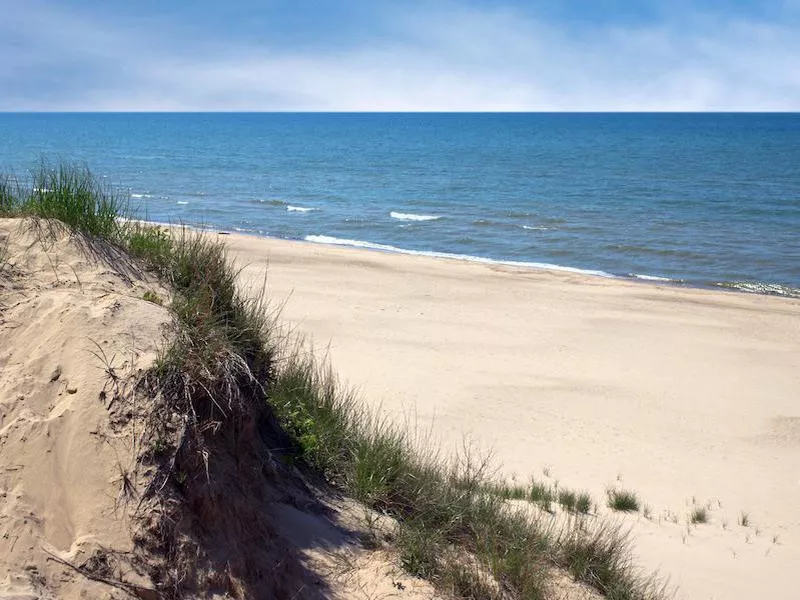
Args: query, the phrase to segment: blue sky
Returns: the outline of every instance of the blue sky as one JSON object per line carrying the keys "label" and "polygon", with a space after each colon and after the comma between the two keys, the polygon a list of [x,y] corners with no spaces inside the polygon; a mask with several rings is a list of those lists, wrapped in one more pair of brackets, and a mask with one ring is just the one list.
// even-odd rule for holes
{"label": "blue sky", "polygon": [[51,0],[0,0],[0,110],[519,110],[523,111],[690,110],[800,110],[800,0],[749,1],[739,0],[657,0],[403,1],[265,0],[261,1]]}

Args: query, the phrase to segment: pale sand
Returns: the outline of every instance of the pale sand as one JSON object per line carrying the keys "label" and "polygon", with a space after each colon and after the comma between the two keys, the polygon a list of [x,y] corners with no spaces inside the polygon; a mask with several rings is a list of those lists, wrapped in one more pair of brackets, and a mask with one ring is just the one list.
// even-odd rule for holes
{"label": "pale sand", "polygon": [[[133,550],[129,505],[121,493],[123,473],[130,473],[133,487],[140,493],[144,482],[135,475],[136,435],[130,423],[119,417],[123,407],[114,396],[125,389],[124,378],[152,364],[163,337],[162,326],[170,320],[165,308],[140,299],[147,289],[166,297],[166,291],[152,279],[124,273],[88,257],[68,235],[57,235],[43,246],[19,220],[0,219],[0,430],[0,598],[17,600],[39,598],[122,598],[124,594],[107,585],[87,579],[53,558],[79,565],[110,553],[126,555]],[[127,571],[127,581],[148,587],[150,583],[122,562],[110,562],[110,569]],[[122,378],[117,386],[109,381],[107,366]]]}
{"label": "pale sand", "polygon": [[[333,366],[374,406],[433,430],[447,449],[460,446],[465,435],[493,453],[503,473],[523,481],[546,472],[565,486],[588,489],[602,503],[606,486],[619,485],[636,491],[652,511],[653,520],[630,516],[639,564],[667,575],[684,598],[797,598],[794,570],[800,563],[800,310],[799,300],[672,287],[554,272],[512,268],[231,235],[225,238],[249,285],[259,287],[268,269],[268,290],[274,302],[286,301],[283,316],[322,347],[329,343]],[[710,524],[687,527],[693,500],[712,507]],[[751,527],[736,524],[741,511],[749,512]]]}
{"label": "pale sand", "polygon": [[[118,588],[86,578],[65,564],[108,566],[106,575],[152,589],[153,581],[135,572],[133,533],[138,524],[131,514],[139,501],[122,495],[123,472],[141,496],[153,469],[136,469],[143,426],[130,416],[128,377],[150,366],[165,342],[170,316],[166,308],[141,299],[146,291],[155,292],[168,304],[169,291],[113,253],[100,259],[63,232],[44,247],[20,220],[0,219],[0,600],[130,598]],[[396,556],[387,551],[366,551],[358,541],[358,516],[364,508],[341,501],[330,507],[341,510],[331,516],[303,512],[281,502],[265,503],[264,512],[273,517],[284,539],[275,536],[265,542],[283,548],[282,560],[296,552],[314,576],[310,581],[296,580],[297,598],[388,598],[398,594],[397,584],[404,586],[403,598],[426,600],[436,597],[429,583],[401,573]],[[289,490],[274,490],[280,498],[292,499]],[[115,385],[106,369],[111,367],[120,379]],[[135,412],[153,408],[142,399]],[[326,581],[325,593],[316,590],[320,579]],[[274,563],[262,566],[265,573],[275,568]],[[209,591],[208,598],[223,597]],[[268,589],[261,597],[273,597]]]}

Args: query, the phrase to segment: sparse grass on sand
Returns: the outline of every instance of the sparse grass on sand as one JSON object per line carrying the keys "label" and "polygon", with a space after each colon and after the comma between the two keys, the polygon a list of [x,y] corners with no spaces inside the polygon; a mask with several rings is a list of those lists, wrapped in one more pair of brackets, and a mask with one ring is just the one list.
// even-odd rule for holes
{"label": "sparse grass on sand", "polygon": [[613,510],[623,512],[638,512],[640,508],[640,502],[636,493],[631,491],[614,488],[607,490],[608,500],[608,506]]}
{"label": "sparse grass on sand", "polygon": [[[224,246],[213,238],[182,229],[170,231],[129,220],[126,201],[98,183],[87,169],[68,165],[51,168],[44,164],[25,191],[6,182],[0,185],[0,215],[30,217],[52,224],[56,219],[71,230],[109,242],[133,256],[171,287],[174,337],[144,381],[160,401],[148,424],[152,459],[167,453],[165,476],[181,491],[197,485],[201,508],[208,504],[206,487],[213,488],[215,439],[233,430],[232,445],[246,427],[268,427],[262,418],[247,420],[256,401],[278,417],[286,443],[270,450],[312,477],[316,475],[375,510],[394,518],[398,524],[390,540],[407,572],[424,577],[449,594],[464,598],[543,598],[551,596],[549,577],[555,566],[614,600],[665,598],[664,588],[654,579],[641,576],[631,563],[627,537],[618,528],[587,514],[593,503],[588,495],[533,482],[530,487],[499,486],[491,481],[487,462],[467,453],[452,461],[419,446],[410,433],[370,410],[338,383],[332,370],[309,353],[303,343],[290,343],[276,334],[274,315],[267,310],[266,298],[242,295],[236,284],[238,274],[226,257]],[[529,500],[548,510],[557,501],[568,514],[561,524],[546,514],[514,506],[508,499]],[[639,510],[638,498],[629,492],[609,493],[609,505],[616,510]],[[167,563],[161,572],[169,589],[180,590],[187,572]],[[174,521],[176,496],[166,499]],[[179,548],[170,546],[170,560],[177,560]],[[164,528],[164,545],[176,529]]]}
{"label": "sparse grass on sand", "polygon": [[705,507],[695,507],[692,512],[690,516],[690,520],[692,524],[706,524],[709,520],[709,510]]}

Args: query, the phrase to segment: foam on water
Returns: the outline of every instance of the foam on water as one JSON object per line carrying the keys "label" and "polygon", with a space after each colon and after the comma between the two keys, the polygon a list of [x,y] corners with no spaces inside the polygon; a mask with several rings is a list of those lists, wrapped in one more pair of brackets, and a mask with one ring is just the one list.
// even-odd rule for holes
{"label": "foam on water", "polygon": [[750,293],[770,295],[794,298],[800,298],[800,288],[794,288],[790,286],[758,282],[740,281],[733,281],[731,282],[714,282],[714,286],[732,290]]}
{"label": "foam on water", "polygon": [[389,217],[400,220],[413,221],[433,221],[438,220],[442,218],[441,216],[431,215],[421,215],[409,213],[403,213],[392,211]]}
{"label": "foam on water", "polygon": [[366,241],[345,239],[322,235],[309,235],[304,238],[305,241],[322,244],[353,247],[401,254],[451,259],[485,264],[510,266],[528,268],[553,270],[612,278],[615,276],[604,271],[583,269],[546,263],[490,259],[485,257],[443,252],[411,250],[384,244],[374,243]]}
{"label": "foam on water", "polygon": [[287,205],[287,212],[295,212],[306,213],[315,211],[319,210],[316,208],[304,207],[289,205]]}
{"label": "foam on water", "polygon": [[648,281],[667,282],[671,282],[676,280],[666,277],[656,276],[643,274],[631,273],[630,276],[634,278]]}

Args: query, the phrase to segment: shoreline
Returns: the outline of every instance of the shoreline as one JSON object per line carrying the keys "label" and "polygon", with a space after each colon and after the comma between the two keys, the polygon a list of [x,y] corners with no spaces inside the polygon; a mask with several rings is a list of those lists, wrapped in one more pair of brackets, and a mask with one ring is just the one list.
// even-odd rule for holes
{"label": "shoreline", "polygon": [[616,274],[603,271],[545,263],[496,259],[485,257],[433,251],[420,251],[400,248],[383,244],[353,240],[341,240],[345,242],[355,242],[362,245],[354,245],[342,243],[328,243],[317,239],[326,239],[339,240],[329,236],[311,235],[301,239],[283,238],[245,231],[220,229],[215,226],[184,224],[173,224],[142,219],[128,219],[120,216],[120,221],[130,221],[173,229],[185,228],[202,233],[215,233],[219,235],[240,236],[257,239],[317,246],[375,252],[391,255],[423,257],[465,263],[516,268],[522,271],[537,271],[569,274],[649,285],[673,287],[678,289],[699,290],[788,299],[800,300],[800,288],[779,284],[756,281],[752,282],[725,281],[704,283],[644,274]]}
{"label": "shoreline", "polygon": [[[715,281],[704,283],[653,275],[632,273],[626,274],[619,274],[598,270],[529,261],[518,261],[444,252],[406,249],[384,244],[341,239],[323,235],[309,235],[302,239],[283,238],[244,231],[217,229],[213,227],[186,225],[190,229],[222,235],[239,236],[335,248],[345,248],[394,255],[423,257],[474,264],[492,265],[515,268],[522,270],[552,272],[631,282],[639,284],[675,287],[679,289],[691,289],[790,299],[800,299],[800,289],[788,285],[756,281]],[[171,228],[181,226],[158,222],[142,221],[152,224]]]}

